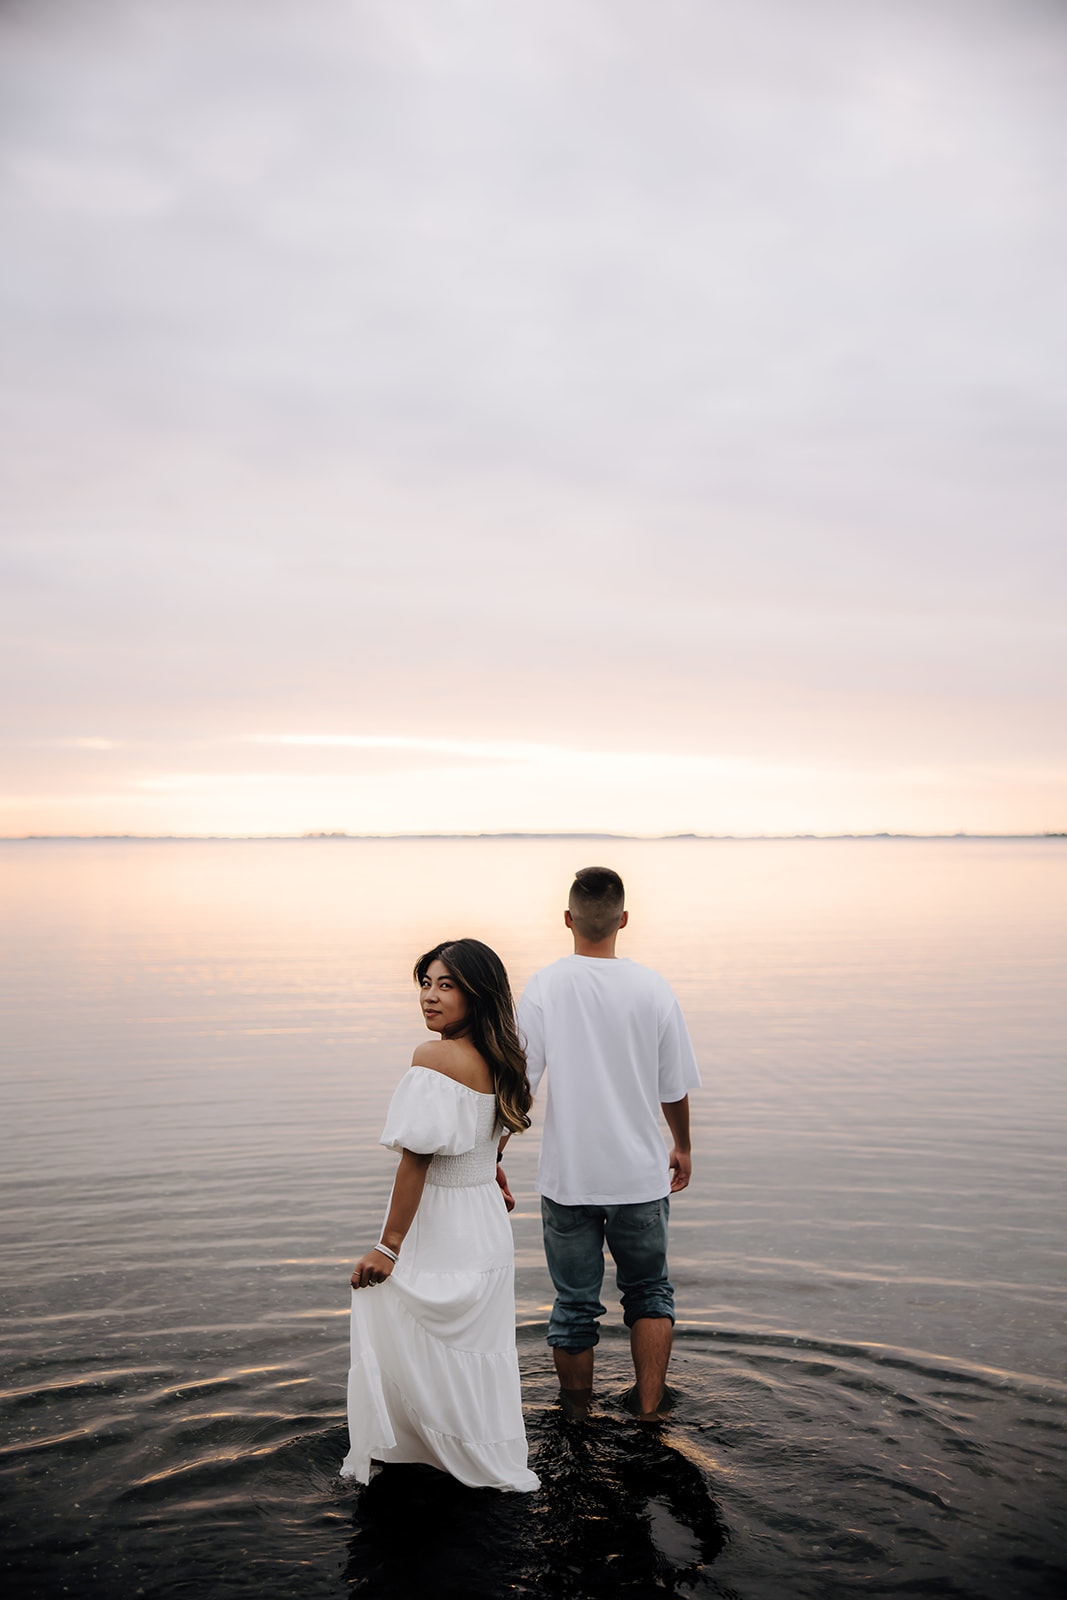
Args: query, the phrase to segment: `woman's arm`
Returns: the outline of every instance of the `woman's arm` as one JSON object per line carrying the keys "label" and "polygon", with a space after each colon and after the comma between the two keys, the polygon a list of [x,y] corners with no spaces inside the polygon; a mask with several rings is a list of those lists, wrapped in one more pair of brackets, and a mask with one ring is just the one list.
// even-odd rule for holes
{"label": "woman's arm", "polygon": [[[433,1155],[416,1153],[405,1148],[402,1153],[393,1188],[389,1212],[379,1241],[398,1254],[421,1201],[427,1170]],[[352,1273],[351,1286],[356,1289],[381,1282],[392,1273],[394,1262],[379,1249],[374,1248],[362,1257]]]}
{"label": "woman's arm", "polygon": [[516,1202],[508,1184],[501,1161],[504,1149],[511,1136],[510,1131],[505,1131],[502,1135],[498,1144],[496,1174],[496,1181],[501,1190],[505,1203],[506,1209],[509,1213],[515,1209]]}

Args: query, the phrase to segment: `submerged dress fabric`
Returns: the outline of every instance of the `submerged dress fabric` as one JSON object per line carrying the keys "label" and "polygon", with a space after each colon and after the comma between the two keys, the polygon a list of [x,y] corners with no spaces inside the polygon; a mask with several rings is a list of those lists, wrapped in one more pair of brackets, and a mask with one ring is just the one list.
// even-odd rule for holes
{"label": "submerged dress fabric", "polygon": [[348,1406],[350,1445],[340,1473],[367,1483],[373,1462],[428,1463],[469,1486],[525,1491],[538,1488],[538,1478],[528,1469],[515,1340],[513,1240],[503,1197],[494,1179],[499,1131],[494,1096],[472,1090],[424,1067],[411,1067],[394,1094],[380,1142],[390,1148],[432,1154],[422,1198],[391,1276],[380,1284],[353,1291]]}

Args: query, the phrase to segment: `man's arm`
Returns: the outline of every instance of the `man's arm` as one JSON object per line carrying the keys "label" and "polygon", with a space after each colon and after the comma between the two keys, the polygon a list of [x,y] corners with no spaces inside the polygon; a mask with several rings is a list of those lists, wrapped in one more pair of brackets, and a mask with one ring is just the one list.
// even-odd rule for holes
{"label": "man's arm", "polygon": [[673,1139],[673,1147],[670,1154],[669,1163],[672,1174],[670,1186],[670,1193],[680,1192],[688,1185],[692,1173],[689,1104],[687,1095],[678,1101],[661,1103],[661,1109]]}
{"label": "man's arm", "polygon": [[528,1079],[532,1094],[536,1094],[546,1067],[543,1012],[537,997],[537,973],[527,986],[517,1006],[516,1020],[521,1044],[524,1050]]}
{"label": "man's arm", "polygon": [[[527,1074],[532,1093],[535,1093],[545,1069],[542,1020],[540,1008],[533,996],[535,981],[531,980],[517,1007],[516,1020],[520,1041],[526,1058]],[[512,1211],[516,1204],[500,1162],[511,1135],[511,1131],[503,1131],[498,1143],[496,1181],[502,1192],[507,1210]]]}

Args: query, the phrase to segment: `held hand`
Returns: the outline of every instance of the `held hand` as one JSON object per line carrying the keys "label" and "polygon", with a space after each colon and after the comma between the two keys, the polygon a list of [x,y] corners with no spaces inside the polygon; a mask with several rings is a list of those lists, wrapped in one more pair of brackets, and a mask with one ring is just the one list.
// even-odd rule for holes
{"label": "held hand", "polygon": [[675,1148],[670,1152],[669,1165],[671,1172],[670,1192],[675,1193],[685,1189],[689,1184],[692,1172],[692,1159],[690,1153],[682,1153]]}
{"label": "held hand", "polygon": [[383,1281],[391,1275],[394,1263],[380,1251],[375,1248],[363,1256],[356,1266],[352,1274],[351,1283],[353,1289],[375,1285]]}
{"label": "held hand", "polygon": [[509,1213],[515,1209],[516,1202],[508,1185],[503,1167],[498,1163],[496,1169],[496,1181],[502,1192],[504,1199],[506,1210]]}

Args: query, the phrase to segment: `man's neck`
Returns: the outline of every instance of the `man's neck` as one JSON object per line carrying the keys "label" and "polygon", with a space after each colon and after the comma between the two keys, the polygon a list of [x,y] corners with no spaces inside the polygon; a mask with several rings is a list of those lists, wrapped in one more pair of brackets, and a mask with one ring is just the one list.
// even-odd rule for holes
{"label": "man's neck", "polygon": [[601,959],[616,959],[616,942],[619,929],[614,931],[608,938],[594,943],[583,938],[572,928],[574,947],[574,953],[580,956]]}

